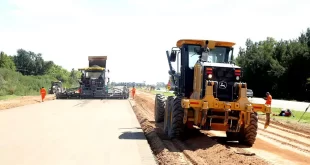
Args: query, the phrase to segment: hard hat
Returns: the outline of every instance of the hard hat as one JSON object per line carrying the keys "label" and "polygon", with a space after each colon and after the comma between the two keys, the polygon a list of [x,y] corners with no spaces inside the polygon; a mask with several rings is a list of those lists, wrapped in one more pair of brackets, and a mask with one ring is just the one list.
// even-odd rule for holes
{"label": "hard hat", "polygon": [[266,95],[269,95],[271,93],[267,92],[266,91]]}

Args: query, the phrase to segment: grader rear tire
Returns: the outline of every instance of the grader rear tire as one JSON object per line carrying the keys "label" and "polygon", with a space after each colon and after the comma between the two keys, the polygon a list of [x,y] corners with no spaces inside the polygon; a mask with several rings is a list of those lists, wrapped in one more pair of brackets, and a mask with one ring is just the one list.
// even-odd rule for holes
{"label": "grader rear tire", "polygon": [[164,118],[164,131],[167,136],[170,128],[171,122],[171,112],[173,107],[173,103],[174,97],[172,96],[168,96],[167,101],[166,99],[166,104]]}
{"label": "grader rear tire", "polygon": [[155,111],[154,116],[155,114],[154,118],[155,116],[155,121],[156,123],[160,123],[160,122],[164,121],[165,105],[165,98],[164,96],[160,94],[156,94],[155,101],[155,108],[154,106]]}
{"label": "grader rear tire", "polygon": [[252,146],[254,143],[255,142],[257,133],[258,125],[257,126],[258,120],[257,114],[256,112],[252,112],[250,118],[250,124],[247,128],[243,128],[240,133],[239,135],[240,135],[239,139],[239,143],[244,144],[250,146]]}
{"label": "grader rear tire", "polygon": [[183,138],[185,131],[185,125],[183,124],[184,110],[181,105],[181,102],[182,98],[180,95],[173,100],[173,105],[171,114],[172,120],[169,122],[171,122],[171,126],[168,133],[168,137],[172,139],[174,138],[181,139]]}

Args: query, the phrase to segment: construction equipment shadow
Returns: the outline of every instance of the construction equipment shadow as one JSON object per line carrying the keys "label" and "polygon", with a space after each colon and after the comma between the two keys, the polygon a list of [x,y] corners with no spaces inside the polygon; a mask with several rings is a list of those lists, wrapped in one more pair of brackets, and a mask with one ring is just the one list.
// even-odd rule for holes
{"label": "construction equipment shadow", "polygon": [[144,132],[137,132],[125,131],[127,132],[122,132],[122,133],[119,137],[119,139],[134,140],[146,140],[146,138],[144,134]]}
{"label": "construction equipment shadow", "polygon": [[232,147],[239,148],[251,148],[251,146],[241,144],[237,141],[233,141],[228,139],[227,137],[217,136],[211,136],[213,137],[209,137],[218,143],[222,144],[223,145],[227,148],[228,148],[228,149]]}

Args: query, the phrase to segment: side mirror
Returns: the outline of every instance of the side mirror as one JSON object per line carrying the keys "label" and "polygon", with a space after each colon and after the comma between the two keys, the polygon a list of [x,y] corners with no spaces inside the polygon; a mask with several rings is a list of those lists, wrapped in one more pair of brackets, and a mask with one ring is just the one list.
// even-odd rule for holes
{"label": "side mirror", "polygon": [[172,51],[170,55],[170,60],[171,62],[175,62],[176,61],[176,57],[177,53],[176,51]]}

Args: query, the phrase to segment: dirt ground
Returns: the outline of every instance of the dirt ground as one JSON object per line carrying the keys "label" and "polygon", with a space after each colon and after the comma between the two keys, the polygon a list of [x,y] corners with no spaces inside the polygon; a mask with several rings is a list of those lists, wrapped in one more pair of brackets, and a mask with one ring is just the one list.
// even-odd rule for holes
{"label": "dirt ground", "polygon": [[[6,100],[1,100],[0,103],[0,110],[8,109],[11,108],[18,107],[30,104],[40,103],[41,101],[41,96],[25,96],[16,98],[12,99]],[[46,95],[45,100],[46,101],[53,100],[55,99],[55,95]]]}
{"label": "dirt ground", "polygon": [[[283,123],[276,121],[272,121],[270,126],[266,129],[263,129],[264,120],[264,116],[259,116],[259,128],[256,142],[252,147],[248,147],[240,145],[236,142],[227,142],[225,139],[225,133],[216,131],[200,131],[192,132],[186,141],[171,140],[166,137],[163,132],[163,123],[155,124],[154,119],[154,94],[138,91],[135,100],[130,100],[135,113],[146,136],[155,156],[160,164],[178,165],[181,164],[203,164],[214,165],[221,164],[225,165],[242,164],[255,164],[259,165],[270,164],[274,164],[303,165],[310,164],[310,132],[307,125],[305,128],[304,126],[290,123]],[[24,96],[24,97],[0,101],[0,110],[31,104],[40,103],[41,99],[40,96]],[[55,99],[54,95],[46,95],[46,101]]]}
{"label": "dirt ground", "polygon": [[[279,125],[278,126],[286,128],[290,130],[293,130],[307,134],[309,134],[310,137],[310,125],[307,123],[302,123],[287,121],[276,120],[275,118],[271,116],[271,120],[270,122],[275,125]],[[264,121],[266,117],[263,115],[262,114],[259,118],[260,121]]]}
{"label": "dirt ground", "polygon": [[145,134],[154,153],[160,164],[204,164],[215,165],[220,164],[224,165],[243,164],[256,164],[260,165],[265,164],[274,164],[303,165],[310,164],[310,135],[308,131],[300,131],[300,127],[296,126],[288,125],[274,121],[267,129],[263,128],[264,121],[260,116],[258,133],[256,143],[251,147],[240,145],[236,142],[227,142],[226,137],[224,132],[212,131],[201,131],[193,132],[186,141],[170,140],[163,134],[163,123],[155,124],[154,119],[154,94],[138,91],[134,100],[129,100],[132,102],[134,110]]}

